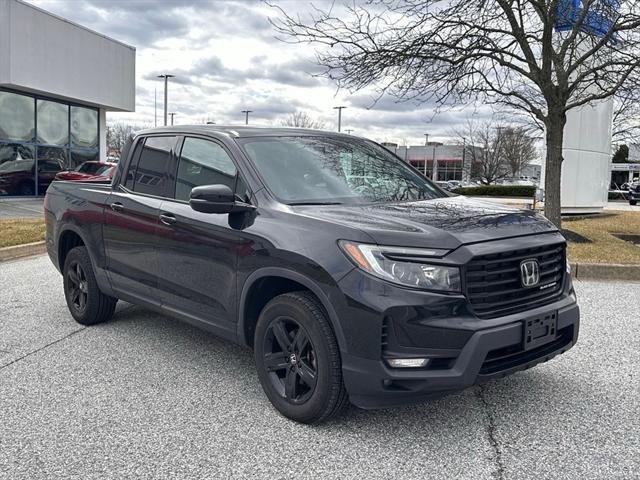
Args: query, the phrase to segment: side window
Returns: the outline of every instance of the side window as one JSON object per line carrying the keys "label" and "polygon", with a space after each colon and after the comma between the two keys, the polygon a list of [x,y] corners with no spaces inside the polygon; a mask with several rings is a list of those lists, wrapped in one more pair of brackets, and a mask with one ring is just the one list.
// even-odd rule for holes
{"label": "side window", "polygon": [[235,190],[237,170],[232,160],[223,148],[215,142],[197,138],[185,137],[177,170],[176,182],[175,199],[188,201],[192,188],[203,185],[224,184]]}
{"label": "side window", "polygon": [[[155,136],[146,138],[140,156],[134,175],[133,189],[135,192],[159,196],[165,196],[167,171],[172,151],[175,145],[176,137],[172,136]],[[126,187],[129,179],[127,179]]]}

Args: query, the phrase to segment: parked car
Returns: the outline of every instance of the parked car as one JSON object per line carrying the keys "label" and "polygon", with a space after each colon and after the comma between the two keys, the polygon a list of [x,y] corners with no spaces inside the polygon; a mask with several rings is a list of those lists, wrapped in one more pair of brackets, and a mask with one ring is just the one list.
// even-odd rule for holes
{"label": "parked car", "polygon": [[629,203],[630,205],[635,206],[640,199],[640,182],[638,181],[633,181],[635,182],[629,184],[628,189],[629,195],[628,193]]}
{"label": "parked car", "polygon": [[93,181],[102,181],[111,179],[116,169],[117,164],[108,162],[90,161],[86,161],[81,164],[74,170],[63,171],[57,174],[55,178],[56,180]]}
{"label": "parked car", "polygon": [[[18,159],[20,160],[9,161],[0,165],[0,195],[17,195],[30,196],[40,193],[44,193],[55,177],[56,174],[62,170],[62,161],[54,159],[43,159],[37,161],[37,177],[36,176],[36,161],[33,159]],[[38,192],[36,192],[36,178],[37,178]]]}
{"label": "parked car", "polygon": [[319,423],[338,413],[349,401],[360,408],[377,408],[423,401],[537,365],[569,350],[578,339],[579,311],[566,258],[566,241],[555,226],[537,213],[447,194],[383,147],[360,137],[312,130],[203,125],[167,127],[139,132],[126,148],[112,183],[91,185],[81,182],[53,182],[45,197],[46,245],[50,258],[63,277],[64,295],[73,319],[86,326],[109,320],[119,299],[170,315],[253,349],[257,374],[268,400],[286,417],[303,423]]}
{"label": "parked car", "polygon": [[455,188],[450,182],[446,181],[435,181],[434,183],[444,190],[449,191]]}

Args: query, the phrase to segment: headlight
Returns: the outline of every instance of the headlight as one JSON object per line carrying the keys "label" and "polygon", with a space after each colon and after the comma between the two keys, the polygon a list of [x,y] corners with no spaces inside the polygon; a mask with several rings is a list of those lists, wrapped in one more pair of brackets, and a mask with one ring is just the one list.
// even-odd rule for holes
{"label": "headlight", "polygon": [[453,292],[461,292],[460,270],[456,267],[431,264],[428,258],[443,256],[448,251],[440,250],[390,247],[367,244],[362,244],[346,241],[340,241],[339,244],[344,253],[361,269],[372,275],[397,284],[417,288]]}

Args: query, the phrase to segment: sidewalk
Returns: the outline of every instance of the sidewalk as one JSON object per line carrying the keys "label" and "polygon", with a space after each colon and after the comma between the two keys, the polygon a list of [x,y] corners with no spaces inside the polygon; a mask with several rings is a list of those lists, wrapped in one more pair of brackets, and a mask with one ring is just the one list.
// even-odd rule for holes
{"label": "sidewalk", "polygon": [[6,219],[27,218],[43,218],[43,198],[28,197],[24,198],[17,197],[15,198],[8,198],[0,199],[0,220]]}

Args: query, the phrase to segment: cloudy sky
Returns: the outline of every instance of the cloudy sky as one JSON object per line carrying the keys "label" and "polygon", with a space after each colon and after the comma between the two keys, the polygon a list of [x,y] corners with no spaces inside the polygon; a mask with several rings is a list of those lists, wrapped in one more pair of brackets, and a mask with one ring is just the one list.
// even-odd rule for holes
{"label": "cloudy sky", "polygon": [[[162,102],[163,86],[156,75],[167,72],[176,75],[169,88],[169,111],[176,112],[175,123],[202,123],[208,120],[221,124],[244,123],[243,109],[253,110],[249,123],[264,125],[278,125],[293,112],[304,111],[314,118],[324,122],[327,129],[337,129],[337,115],[333,107],[339,105],[349,106],[343,113],[343,130],[352,129],[354,133],[380,141],[408,142],[412,144],[424,142],[424,133],[429,133],[432,140],[446,141],[452,131],[471,111],[449,111],[436,115],[428,107],[407,103],[398,103],[393,99],[384,97],[374,105],[375,91],[359,92],[338,91],[332,81],[311,75],[319,69],[314,63],[314,47],[284,43],[276,38],[268,17],[277,16],[277,11],[257,0],[162,0],[28,0],[33,4],[80,24],[133,46],[137,48],[136,113],[113,113],[108,115],[108,120],[152,126],[154,122],[154,93],[157,87],[158,109],[158,123],[162,121]],[[308,14],[312,4],[306,0],[279,0],[278,4],[290,14]]]}

